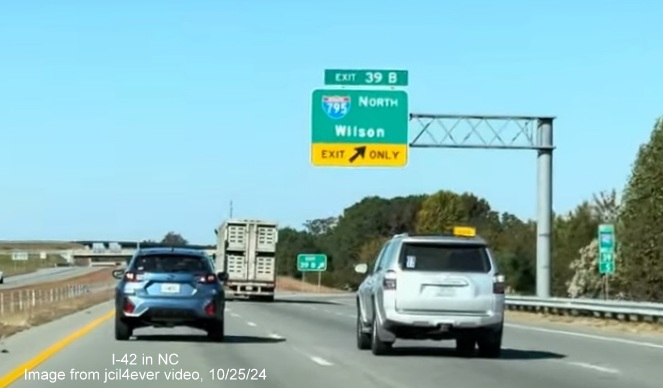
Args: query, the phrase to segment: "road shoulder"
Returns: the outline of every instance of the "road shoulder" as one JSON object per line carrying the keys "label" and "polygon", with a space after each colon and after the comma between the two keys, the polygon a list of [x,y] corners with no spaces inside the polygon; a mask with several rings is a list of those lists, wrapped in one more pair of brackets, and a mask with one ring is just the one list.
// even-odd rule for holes
{"label": "road shoulder", "polygon": [[41,354],[44,350],[51,347],[73,333],[78,331],[107,314],[112,308],[112,302],[108,301],[90,308],[39,326],[34,327],[11,336],[0,341],[0,379],[17,368]]}

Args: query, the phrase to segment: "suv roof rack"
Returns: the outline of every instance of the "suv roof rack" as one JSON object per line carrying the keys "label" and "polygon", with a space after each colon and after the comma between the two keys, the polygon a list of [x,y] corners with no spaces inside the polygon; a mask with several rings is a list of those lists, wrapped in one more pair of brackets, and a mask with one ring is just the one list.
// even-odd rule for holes
{"label": "suv roof rack", "polygon": [[455,237],[455,235],[451,233],[439,232],[431,232],[427,233],[403,233],[394,235],[393,237]]}
{"label": "suv roof rack", "polygon": [[399,234],[394,235],[393,238],[408,237],[440,237],[473,238],[478,237],[476,233],[476,229],[474,227],[460,226],[454,226],[451,231],[439,232],[412,233],[407,232]]}

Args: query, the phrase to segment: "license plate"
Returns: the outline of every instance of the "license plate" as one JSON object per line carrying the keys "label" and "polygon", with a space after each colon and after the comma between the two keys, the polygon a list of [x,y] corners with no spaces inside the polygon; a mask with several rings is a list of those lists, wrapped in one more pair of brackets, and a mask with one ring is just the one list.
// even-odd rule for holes
{"label": "license plate", "polygon": [[172,294],[181,292],[180,291],[180,285],[178,284],[167,283],[161,285],[161,292],[164,293],[168,293]]}
{"label": "license plate", "polygon": [[437,296],[444,297],[448,297],[455,296],[456,292],[457,291],[453,288],[449,287],[439,287],[436,291],[435,295]]}

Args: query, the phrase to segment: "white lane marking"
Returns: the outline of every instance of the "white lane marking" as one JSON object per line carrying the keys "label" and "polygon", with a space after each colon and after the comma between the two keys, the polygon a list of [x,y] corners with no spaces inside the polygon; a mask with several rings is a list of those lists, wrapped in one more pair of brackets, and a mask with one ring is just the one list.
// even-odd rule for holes
{"label": "white lane marking", "polygon": [[276,340],[280,340],[285,339],[285,338],[275,333],[270,333],[269,336],[269,338],[276,339]]}
{"label": "white lane marking", "polygon": [[334,365],[330,362],[320,357],[314,356],[309,356],[312,361],[319,365],[324,366],[332,366]]}
{"label": "white lane marking", "polygon": [[574,332],[562,330],[558,330],[535,327],[508,323],[505,323],[505,326],[518,329],[542,332],[545,333],[558,334],[572,336],[609,342],[625,344],[659,349],[663,349],[663,345],[654,343],[631,340],[597,335]]}
{"label": "white lane marking", "polygon": [[600,366],[588,363],[580,362],[566,362],[566,361],[563,363],[570,365],[579,367],[596,371],[603,373],[614,374],[619,374],[620,372],[619,370]]}
{"label": "white lane marking", "polygon": [[246,322],[247,324],[248,325],[252,327],[256,327],[257,325],[257,324],[253,322],[248,321]]}
{"label": "white lane marking", "polygon": [[235,318],[239,318],[240,316],[240,315],[235,313],[231,313],[230,315]]}

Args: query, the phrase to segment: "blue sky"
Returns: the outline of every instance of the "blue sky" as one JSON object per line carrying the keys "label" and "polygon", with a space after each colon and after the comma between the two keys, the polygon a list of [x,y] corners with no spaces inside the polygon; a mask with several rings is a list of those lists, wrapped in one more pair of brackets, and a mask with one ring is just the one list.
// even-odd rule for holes
{"label": "blue sky", "polygon": [[639,144],[646,141],[657,116],[663,114],[660,17],[663,3],[651,1],[460,1],[454,2],[257,0],[240,2],[187,0],[43,1],[24,0],[0,4],[0,192],[0,239],[157,239],[171,229],[195,243],[211,243],[214,229],[228,214],[229,200],[234,200],[235,216],[266,218],[297,226],[308,219],[335,215],[366,195],[394,196],[443,190],[471,191],[487,198],[496,209],[531,218],[535,215],[536,164],[533,151],[411,150],[409,166],[402,169],[356,169],[316,168],[309,164],[311,90],[322,86],[324,68],[396,68],[410,71],[410,104],[412,112],[555,115],[554,209],[565,213],[599,190],[624,187]]}

